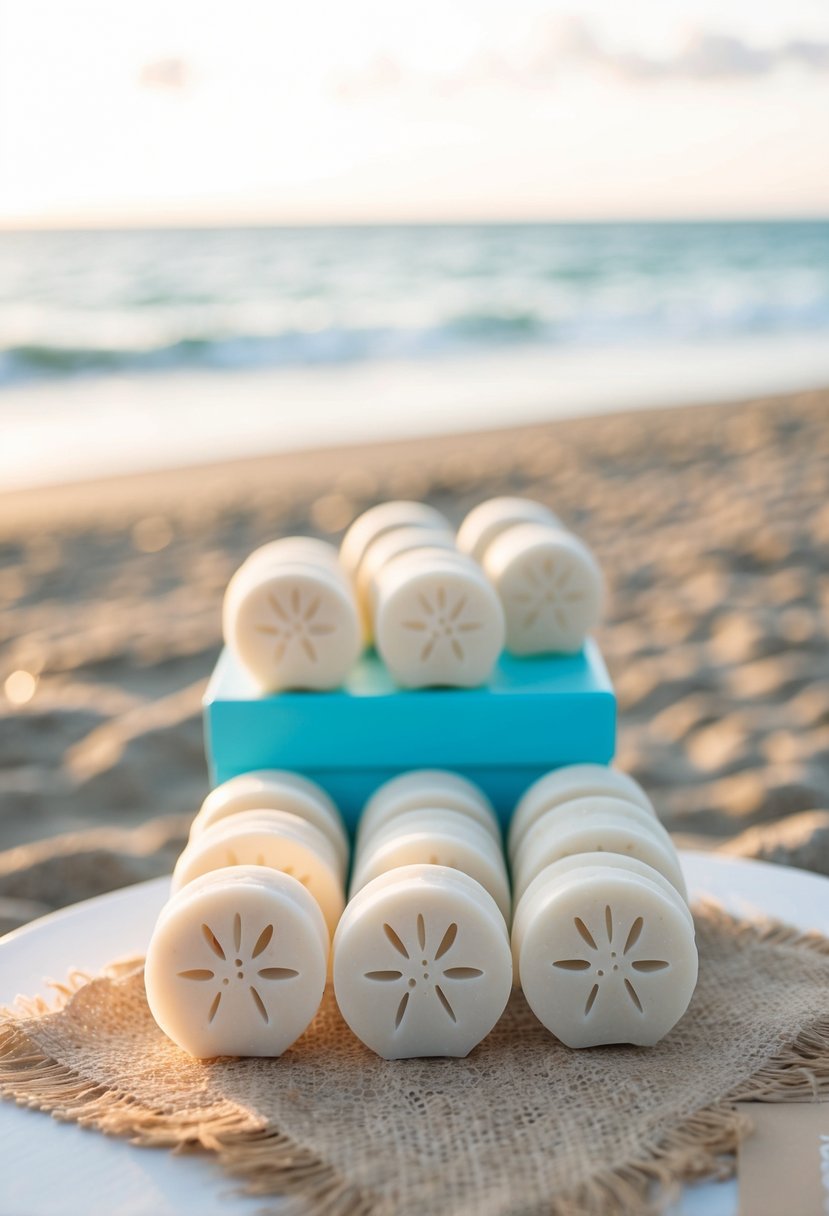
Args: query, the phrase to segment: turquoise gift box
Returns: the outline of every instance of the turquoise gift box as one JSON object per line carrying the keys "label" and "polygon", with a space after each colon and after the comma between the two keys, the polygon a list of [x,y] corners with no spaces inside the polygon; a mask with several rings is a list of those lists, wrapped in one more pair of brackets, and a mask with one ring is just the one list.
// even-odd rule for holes
{"label": "turquoise gift box", "polygon": [[476,689],[438,688],[411,690],[396,688],[379,658],[372,651],[362,656],[343,688],[329,692],[285,692],[263,695],[228,650],[222,651],[204,697],[205,738],[212,786],[255,769],[289,769],[317,781],[337,803],[352,829],[368,797],[390,777],[416,768],[443,768],[458,772],[480,785],[506,824],[519,797],[532,782],[553,768],[580,762],[610,763],[615,751],[616,700],[609,676],[597,645],[591,640],[578,655],[522,658],[502,654],[487,685]]}

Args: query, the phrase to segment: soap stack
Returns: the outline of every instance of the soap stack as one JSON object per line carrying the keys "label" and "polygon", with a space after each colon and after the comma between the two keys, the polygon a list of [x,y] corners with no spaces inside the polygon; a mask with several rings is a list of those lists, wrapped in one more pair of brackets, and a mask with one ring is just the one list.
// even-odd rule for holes
{"label": "soap stack", "polygon": [[693,923],[678,855],[647,796],[636,782],[617,770],[595,765],[573,765],[552,772],[532,786],[517,805],[509,827],[508,845],[512,866],[514,909],[512,941],[516,981],[542,1024],[571,1048],[623,1042],[646,1046],[659,1042],[686,1010],[697,982],[697,959]]}
{"label": "soap stack", "polygon": [[503,607],[507,650],[514,655],[535,655],[549,653],[572,653],[579,650],[600,619],[603,597],[602,573],[588,548],[562,524],[550,509],[534,501],[516,498],[499,498],[486,501],[469,513],[458,530],[457,547],[480,563]]}
{"label": "soap stack", "polygon": [[227,647],[263,691],[332,689],[341,686],[364,646],[373,644],[395,682],[402,687],[477,687],[487,681],[503,648],[517,655],[577,652],[598,622],[603,598],[601,571],[587,548],[545,507],[528,499],[492,499],[469,512],[456,537],[448,520],[438,510],[418,502],[394,501],[369,509],[349,527],[339,551],[321,541],[291,536],[264,546],[252,554],[232,578],[224,600],[223,629]]}
{"label": "soap stack", "polygon": [[331,937],[343,911],[349,852],[348,838],[338,809],[319,786],[295,774],[280,771],[245,774],[211,791],[194,820],[188,842],[174,870],[171,899],[162,912],[150,942],[145,965],[146,992],[152,1014],[167,1035],[191,1054],[203,1059],[218,1055],[280,1055],[306,1028],[319,1008],[326,982]]}
{"label": "soap stack", "polygon": [[357,519],[344,537],[339,560],[352,579],[364,621],[366,638],[372,641],[396,683],[405,687],[440,685],[472,687],[485,683],[504,645],[504,615],[497,594],[477,563],[457,548],[450,523],[437,512],[418,503],[392,502],[375,507]]}
{"label": "soap stack", "polygon": [[261,547],[249,556],[230,581],[223,602],[223,631],[226,643],[262,688],[273,691],[289,688],[324,690],[340,686],[362,650],[361,635],[353,589],[333,546],[309,537],[286,537]]}
{"label": "soap stack", "polygon": [[[632,779],[601,764],[571,764],[548,773],[525,790],[511,816],[506,858],[498,818],[482,789],[458,773],[432,768],[398,774],[375,789],[362,809],[352,853],[339,809],[320,786],[293,772],[243,772],[212,791],[196,817],[147,955],[147,995],[161,1029],[193,1055],[279,1055],[305,1030],[319,1007],[329,970],[342,1014],[356,1036],[382,1057],[464,1056],[494,1027],[517,983],[543,1026],[572,1048],[617,1042],[655,1044],[687,1008],[696,980],[694,931],[676,851],[646,795]],[[418,502],[390,502],[365,511],[348,529],[339,551],[321,541],[292,536],[261,547],[236,572],[224,597],[223,628],[228,650],[263,694],[304,689],[320,721],[329,692],[342,687],[364,649],[372,646],[398,688],[476,688],[487,683],[504,649],[537,669],[532,656],[575,655],[599,620],[603,595],[601,572],[588,549],[544,505],[515,497],[485,501],[468,514],[456,535],[441,512]],[[326,782],[326,733],[320,729],[316,773]],[[439,742],[451,760],[452,717]],[[292,697],[272,699],[289,707],[282,725],[291,731]],[[516,769],[520,769],[521,738],[515,738]],[[527,727],[541,720],[542,698]],[[457,714],[473,694],[458,694]]]}
{"label": "soap stack", "polygon": [[356,840],[349,902],[333,940],[334,991],[342,1014],[356,1036],[387,1060],[417,1056],[465,1056],[494,1026],[505,1008],[513,982],[509,935],[510,891],[499,826],[491,805],[477,787],[452,772],[418,771],[390,780],[367,803]]}
{"label": "soap stack", "polygon": [[308,1027],[322,1000],[333,932],[333,985],[342,1016],[358,1038],[383,1058],[466,1055],[496,1024],[516,983],[543,1026],[571,1048],[613,1043],[655,1044],[672,1028],[688,1006],[698,974],[694,929],[676,851],[640,786],[619,771],[595,764],[556,769],[530,787],[516,808],[509,831],[512,895],[497,817],[481,789],[455,773],[433,770],[413,771],[386,782],[366,804],[355,844],[348,905],[343,897],[348,843],[338,811],[319,787],[290,773],[262,772],[237,777],[211,792],[193,823],[191,837],[174,871],[172,897],[159,920],[147,953],[146,982],[150,1007],[162,1030],[193,1055],[280,1055]]}

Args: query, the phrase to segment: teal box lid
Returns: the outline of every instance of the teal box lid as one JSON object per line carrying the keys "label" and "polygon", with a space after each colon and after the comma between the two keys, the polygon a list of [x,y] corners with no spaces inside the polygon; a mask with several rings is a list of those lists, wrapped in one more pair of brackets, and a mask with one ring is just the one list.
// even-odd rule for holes
{"label": "teal box lid", "polygon": [[578,655],[523,658],[502,655],[487,686],[474,689],[399,689],[374,652],[365,653],[343,688],[330,692],[287,692],[263,696],[227,649],[220,656],[204,697],[205,736],[211,780],[214,786],[240,773],[263,768],[281,768],[299,772],[319,782],[337,802],[352,827],[369,795],[386,779],[414,768],[448,768],[478,782],[494,803],[504,823],[526,787],[545,772],[565,764],[585,762],[609,763],[615,751],[616,701],[609,675],[596,644],[591,641]]}

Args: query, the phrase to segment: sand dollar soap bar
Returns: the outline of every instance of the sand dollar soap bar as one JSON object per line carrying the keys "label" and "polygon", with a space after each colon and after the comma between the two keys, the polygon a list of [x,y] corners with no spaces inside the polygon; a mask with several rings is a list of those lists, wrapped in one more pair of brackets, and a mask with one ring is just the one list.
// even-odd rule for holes
{"label": "sand dollar soap bar", "polygon": [[316,538],[304,536],[286,536],[267,543],[252,552],[242,565],[246,570],[261,569],[282,564],[297,562],[324,566],[342,578],[342,572],[339,562],[337,549],[333,545]]}
{"label": "sand dollar soap bar", "polygon": [[401,814],[368,840],[356,856],[351,885],[352,895],[381,874],[407,865],[422,863],[457,869],[470,876],[486,889],[506,921],[510,915],[510,893],[506,866],[500,849],[486,829],[460,812],[415,810]]}
{"label": "sand dollar soap bar", "polygon": [[491,1031],[506,1006],[512,986],[512,962],[505,922],[495,902],[478,883],[459,871],[432,865],[413,865],[394,870],[363,887],[344,912],[335,937],[333,970],[335,993],[343,1017],[360,1040],[387,1060],[426,1056],[465,1056]]}
{"label": "sand dollar soap bar", "polygon": [[443,686],[475,687],[487,681],[504,642],[504,616],[499,599],[476,564],[461,554],[429,549],[401,555],[382,570],[376,582],[374,632],[377,649],[396,682],[405,687]]}
{"label": "sand dollar soap bar", "polygon": [[595,816],[612,817],[613,821],[622,825],[631,824],[657,836],[662,843],[674,850],[669,836],[658,820],[653,810],[622,798],[608,795],[594,795],[572,799],[549,809],[527,830],[516,849],[512,859],[513,870],[517,877],[536,864],[536,859],[544,854],[549,839],[582,824],[589,824]]}
{"label": "sand dollar soap bar", "polygon": [[667,1034],[687,1009],[696,984],[698,963],[691,914],[670,884],[646,865],[631,859],[592,853],[560,862],[541,872],[527,889],[516,910],[512,934],[516,974],[530,1007],[545,1027],[568,1046],[576,1048],[618,1043],[652,1046]]}
{"label": "sand dollar soap bar", "polygon": [[340,687],[363,647],[354,591],[344,576],[327,561],[315,561],[310,553],[308,558],[247,560],[230,581],[223,602],[223,631],[225,642],[261,689],[272,692],[284,689],[330,689]]}
{"label": "sand dollar soap bar", "polygon": [[376,598],[376,584],[381,571],[391,562],[404,554],[423,549],[455,551],[454,535],[449,530],[410,526],[396,529],[383,535],[369,546],[358,568],[355,580],[356,591],[367,643],[373,639],[373,620]]}
{"label": "sand dollar soap bar", "polygon": [[335,804],[323,789],[315,783],[295,773],[279,770],[260,770],[239,775],[219,785],[208,794],[191,826],[190,839],[194,838],[216,823],[240,812],[266,810],[288,812],[308,821],[323,832],[336,851],[343,876],[348,866],[349,854],[349,840],[342,818]]}
{"label": "sand dollar soap bar", "polygon": [[437,530],[442,533],[452,531],[448,520],[438,511],[427,504],[414,501],[394,500],[374,506],[356,518],[345,533],[340,547],[339,558],[342,567],[352,579],[356,579],[360,565],[372,545],[381,538],[398,529],[412,527]]}
{"label": "sand dollar soap bar", "polygon": [[516,806],[510,822],[508,834],[509,856],[513,858],[523,837],[539,818],[549,810],[573,799],[595,795],[605,795],[622,798],[637,803],[647,809],[652,809],[652,803],[639,784],[631,777],[617,769],[597,764],[577,764],[564,766],[545,775],[528,788]]}
{"label": "sand dollar soap bar", "polygon": [[180,856],[173,873],[173,890],[178,891],[204,873],[231,866],[254,865],[272,868],[296,878],[318,902],[331,933],[335,928],[344,905],[344,896],[340,864],[334,848],[320,829],[293,814],[277,811],[251,811],[239,813],[216,823],[190,841]]}
{"label": "sand dollar soap bar", "polygon": [[547,866],[563,858],[587,852],[603,852],[636,858],[658,870],[672,885],[683,899],[687,898],[686,886],[677,854],[669,835],[656,819],[646,823],[625,813],[598,811],[568,823],[559,821],[550,825],[546,832],[539,834],[537,846],[532,853],[525,855],[513,871],[514,896],[517,901],[539,872]]}
{"label": "sand dollar soap bar", "polygon": [[487,548],[483,561],[484,568],[503,605],[506,622],[506,647],[512,654],[521,655],[561,652],[573,653],[581,649],[587,636],[600,621],[603,598],[603,579],[597,563],[585,545],[564,528],[540,524],[523,524],[505,531]]}
{"label": "sand dollar soap bar", "polygon": [[554,526],[559,526],[559,520],[549,508],[533,500],[515,497],[498,497],[483,502],[469,512],[462,523],[457,535],[457,548],[482,564],[487,550],[495,539],[510,528],[526,523],[538,523]]}
{"label": "sand dollar soap bar", "polygon": [[359,822],[356,842],[358,849],[378,831],[397,816],[408,811],[426,809],[459,811],[473,819],[486,829],[497,844],[501,844],[501,832],[494,809],[479,787],[450,770],[411,770],[380,786],[365,805]]}
{"label": "sand dollar soap bar", "polygon": [[144,968],[148,1005],[161,1030],[184,1050],[198,1058],[222,1056],[279,1056],[304,1032],[318,1010],[324,990],[329,949],[328,931],[317,902],[298,881],[282,873],[256,867],[236,867],[203,875],[174,896],[162,910],[149,944]]}

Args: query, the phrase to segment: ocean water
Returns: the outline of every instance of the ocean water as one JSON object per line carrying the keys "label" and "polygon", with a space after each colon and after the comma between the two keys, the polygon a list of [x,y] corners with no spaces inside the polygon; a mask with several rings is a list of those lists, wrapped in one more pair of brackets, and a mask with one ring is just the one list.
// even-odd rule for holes
{"label": "ocean water", "polygon": [[829,381],[829,221],[563,224],[0,233],[0,420],[6,440],[0,455],[0,485],[52,480],[287,446],[506,423],[562,414],[770,391]]}

